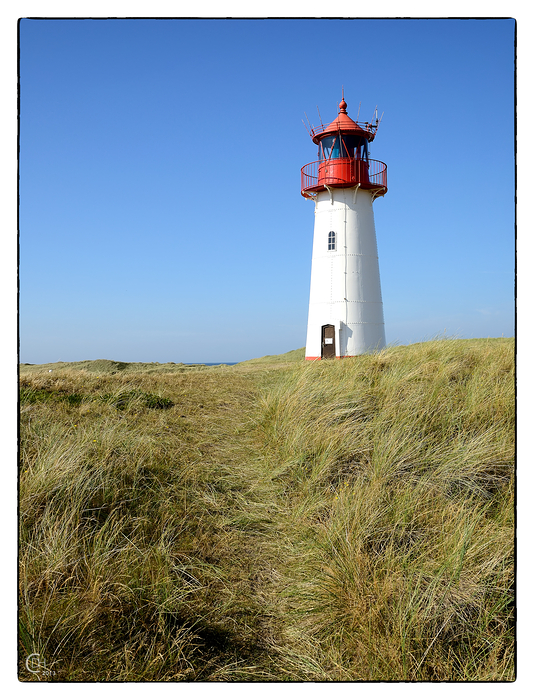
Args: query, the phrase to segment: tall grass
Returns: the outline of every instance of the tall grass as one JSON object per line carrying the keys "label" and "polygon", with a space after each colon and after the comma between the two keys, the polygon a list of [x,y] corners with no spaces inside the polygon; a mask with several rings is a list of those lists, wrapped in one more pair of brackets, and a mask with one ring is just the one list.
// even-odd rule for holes
{"label": "tall grass", "polygon": [[[245,675],[255,672],[250,657],[258,654],[257,619],[268,617],[248,586],[254,557],[238,554],[249,546],[250,531],[260,530],[269,499],[257,500],[262,494],[261,483],[242,458],[248,451],[246,434],[232,442],[247,416],[239,412],[244,399],[250,401],[250,383],[236,374],[228,383],[223,370],[157,376],[132,373],[120,376],[63,370],[47,376],[35,371],[22,374],[20,509],[20,556],[21,678],[35,680],[36,676],[26,672],[24,660],[30,653],[41,653],[58,680],[168,680],[225,678],[226,666]],[[63,399],[74,392],[83,397],[77,406]],[[248,493],[253,487],[259,496]]]}
{"label": "tall grass", "polygon": [[302,570],[286,591],[296,637],[299,630],[317,640],[323,652],[323,671],[331,679],[394,680],[500,680],[513,678],[513,530],[514,420],[513,345],[508,341],[438,341],[333,363],[314,363],[296,370],[264,396],[264,434],[280,456],[277,474],[286,487],[291,506],[295,556]]}
{"label": "tall grass", "polygon": [[58,367],[51,373],[38,367],[21,368],[20,513],[20,679],[39,680],[24,667],[29,654],[38,653],[60,680],[513,680],[514,391],[512,342],[508,340],[470,341],[443,340],[336,362],[303,363],[296,352],[271,361],[199,370],[165,365],[163,371],[120,363]]}

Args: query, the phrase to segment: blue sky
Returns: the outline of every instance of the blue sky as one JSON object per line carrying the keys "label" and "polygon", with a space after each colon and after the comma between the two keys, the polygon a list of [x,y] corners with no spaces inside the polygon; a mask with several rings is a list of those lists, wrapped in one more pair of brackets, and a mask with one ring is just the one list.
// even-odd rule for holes
{"label": "blue sky", "polygon": [[508,337],[514,334],[514,21],[499,20],[22,20],[20,27],[20,361],[36,363],[104,358],[126,361],[189,362],[239,361],[302,347],[305,341],[313,229],[313,205],[300,196],[300,167],[316,158],[316,149],[302,123],[305,111],[312,123],[334,120],[343,84],[350,117],[370,120],[376,107],[384,116],[370,155],[388,164],[388,194],[374,205],[387,341],[406,345],[444,333],[464,337]]}

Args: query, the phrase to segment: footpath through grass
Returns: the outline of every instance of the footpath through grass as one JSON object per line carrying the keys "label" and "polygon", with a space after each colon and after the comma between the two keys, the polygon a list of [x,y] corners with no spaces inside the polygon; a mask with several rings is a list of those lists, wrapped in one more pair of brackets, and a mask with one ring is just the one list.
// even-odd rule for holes
{"label": "footpath through grass", "polygon": [[514,413],[513,342],[505,340],[435,341],[337,362],[303,363],[296,352],[230,367],[200,368],[115,364],[21,367],[20,580],[20,680],[46,679],[26,669],[27,656],[38,653],[55,680],[513,680]]}

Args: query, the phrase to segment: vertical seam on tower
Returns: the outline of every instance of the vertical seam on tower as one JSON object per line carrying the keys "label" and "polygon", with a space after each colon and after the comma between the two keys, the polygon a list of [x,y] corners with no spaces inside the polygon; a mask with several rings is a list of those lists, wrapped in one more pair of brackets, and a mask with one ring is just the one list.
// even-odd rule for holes
{"label": "vertical seam on tower", "polygon": [[[329,319],[329,323],[332,319],[332,314],[333,292],[333,255],[330,258],[330,298]],[[330,214],[330,221],[329,230],[334,230],[334,226],[333,221],[334,218],[332,208]],[[334,207],[332,196],[332,192],[330,192],[331,196],[331,206]]]}
{"label": "vertical seam on tower", "polygon": [[347,241],[347,203],[346,201],[347,197],[345,189],[344,192],[344,234],[345,250],[344,261],[345,265],[344,286],[345,312],[345,325],[347,325],[348,319],[348,311],[347,288],[347,264],[348,258],[347,251],[348,253]]}

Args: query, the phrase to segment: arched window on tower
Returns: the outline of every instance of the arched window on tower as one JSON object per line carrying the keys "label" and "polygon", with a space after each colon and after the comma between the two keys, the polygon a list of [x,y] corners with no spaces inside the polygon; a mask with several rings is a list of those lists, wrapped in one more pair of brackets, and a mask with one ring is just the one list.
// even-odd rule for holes
{"label": "arched window on tower", "polygon": [[329,251],[334,250],[336,250],[336,234],[333,230],[328,233],[328,249]]}

